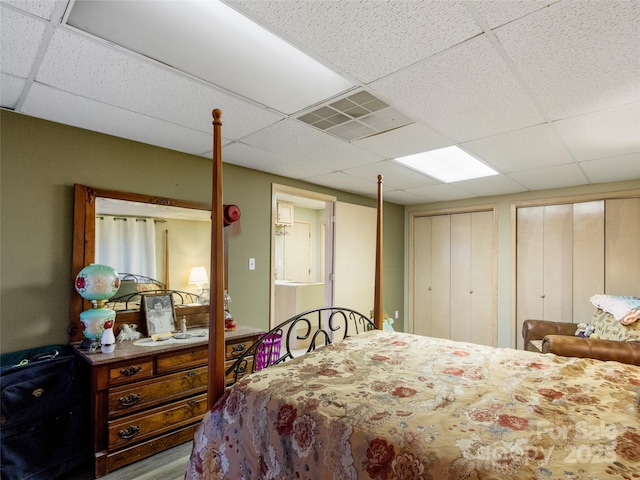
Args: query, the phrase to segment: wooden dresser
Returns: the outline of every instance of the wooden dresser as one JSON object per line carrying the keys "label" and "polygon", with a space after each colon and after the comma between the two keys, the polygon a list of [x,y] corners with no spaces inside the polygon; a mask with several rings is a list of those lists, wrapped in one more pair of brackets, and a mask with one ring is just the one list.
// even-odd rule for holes
{"label": "wooden dresser", "polygon": [[[99,477],[119,468],[192,439],[196,429],[207,410],[208,342],[205,338],[192,338],[188,340],[172,340],[164,342],[155,342],[153,346],[137,346],[130,342],[118,343],[112,354],[93,353],[77,350],[85,363],[87,381],[91,389],[91,402],[90,411],[95,467],[95,476]],[[239,325],[235,331],[225,333],[227,367],[256,340],[263,330]]]}

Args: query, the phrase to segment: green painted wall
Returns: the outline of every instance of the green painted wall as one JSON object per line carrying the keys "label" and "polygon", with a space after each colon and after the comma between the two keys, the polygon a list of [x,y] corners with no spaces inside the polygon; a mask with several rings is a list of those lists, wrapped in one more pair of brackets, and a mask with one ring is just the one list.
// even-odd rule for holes
{"label": "green painted wall", "polygon": [[[207,159],[0,110],[0,352],[8,352],[54,343],[66,343],[70,297],[75,294],[71,270],[73,215],[73,184],[78,183],[101,188],[149,194],[202,202],[211,202],[211,161]],[[229,288],[233,297],[232,312],[239,322],[266,329],[269,317],[271,184],[276,183],[333,195],[340,201],[375,207],[376,200],[227,164],[223,164],[224,202],[237,204],[242,212],[240,235],[231,239],[229,245]],[[399,309],[400,319],[394,326],[402,330],[404,294],[404,207],[386,202],[384,228],[386,235],[384,246],[385,308],[389,313]],[[247,270],[248,257],[256,258],[256,271]]]}

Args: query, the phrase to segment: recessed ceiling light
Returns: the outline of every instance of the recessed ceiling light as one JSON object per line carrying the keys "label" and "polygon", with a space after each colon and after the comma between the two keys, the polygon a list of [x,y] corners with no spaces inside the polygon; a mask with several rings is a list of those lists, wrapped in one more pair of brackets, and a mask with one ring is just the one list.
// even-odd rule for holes
{"label": "recessed ceiling light", "polygon": [[443,182],[448,183],[494,175],[499,173],[485,164],[456,146],[452,146],[420,153],[394,159],[398,162],[427,175],[435,178]]}
{"label": "recessed ceiling light", "polygon": [[353,82],[333,71],[227,5],[219,1],[153,1],[75,0],[67,21],[68,25],[177,69],[253,101],[287,114],[292,114],[353,89]]}

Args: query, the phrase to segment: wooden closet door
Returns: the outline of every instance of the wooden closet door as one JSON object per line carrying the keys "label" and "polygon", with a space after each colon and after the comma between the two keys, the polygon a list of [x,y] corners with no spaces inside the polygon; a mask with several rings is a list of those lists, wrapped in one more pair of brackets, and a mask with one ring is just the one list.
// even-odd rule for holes
{"label": "wooden closet door", "polygon": [[572,204],[519,208],[517,212],[516,273],[516,331],[517,347],[522,348],[522,325],[525,319],[541,319],[557,321],[572,321],[572,279],[573,247]]}
{"label": "wooden closet door", "polygon": [[573,317],[573,204],[553,205],[544,207],[543,286],[543,318],[556,321],[571,322]]}
{"label": "wooden closet door", "polygon": [[493,264],[495,260],[494,251],[494,220],[492,211],[481,211],[469,213],[455,214],[451,216],[451,339],[488,345],[495,345],[497,341],[495,326],[495,288]]}
{"label": "wooden closet door", "polygon": [[413,333],[462,341],[493,345],[497,343],[496,328],[495,257],[495,227],[493,210],[467,213],[414,217],[411,259],[413,270],[410,296],[412,304]]}
{"label": "wooden closet door", "polygon": [[413,279],[410,296],[413,300],[413,306],[411,314],[413,321],[413,333],[440,338],[450,338],[451,298],[451,276],[450,245],[451,239],[449,214],[434,216],[416,217],[413,221]]}
{"label": "wooden closet door", "polygon": [[451,214],[451,292],[450,339],[458,341],[470,341],[472,311],[471,310],[471,236],[471,213]]}
{"label": "wooden closet door", "polygon": [[415,217],[413,224],[413,288],[411,293],[413,306],[412,308],[413,316],[413,333],[426,336],[432,336],[432,270],[431,266],[432,240],[432,217]]}
{"label": "wooden closet door", "polygon": [[471,214],[471,243],[470,248],[471,252],[470,289],[470,331],[469,342],[492,346],[497,346],[497,300],[495,270],[497,259],[495,236],[495,220],[493,211],[484,211]]}
{"label": "wooden closet door", "polygon": [[605,201],[598,201],[577,203],[573,205],[573,323],[590,323],[593,316],[594,308],[590,301],[592,295],[604,293],[605,265],[604,241],[605,223]]}
{"label": "wooden closet door", "polygon": [[624,199],[612,199],[606,200],[606,215],[605,248],[606,253],[605,284],[606,293],[613,295],[623,295],[640,296],[640,198],[628,198]]}
{"label": "wooden closet door", "polygon": [[543,292],[543,249],[544,211],[543,207],[518,208],[516,220],[516,331],[517,348],[522,348],[523,341],[521,333],[523,324],[526,319],[544,319],[544,311],[542,298]]}
{"label": "wooden closet door", "polygon": [[450,215],[440,215],[432,217],[432,251],[431,255],[432,275],[431,292],[432,304],[432,336],[442,338],[450,338],[451,332],[450,328],[451,310],[451,219]]}

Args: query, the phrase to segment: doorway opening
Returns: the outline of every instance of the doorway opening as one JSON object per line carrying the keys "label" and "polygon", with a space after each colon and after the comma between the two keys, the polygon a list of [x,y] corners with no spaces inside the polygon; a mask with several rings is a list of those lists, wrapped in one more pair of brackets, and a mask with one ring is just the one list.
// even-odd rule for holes
{"label": "doorway opening", "polygon": [[271,261],[270,326],[273,327],[294,315],[303,311],[333,304],[333,285],[332,276],[334,264],[334,230],[333,222],[336,197],[284,185],[272,184]]}

